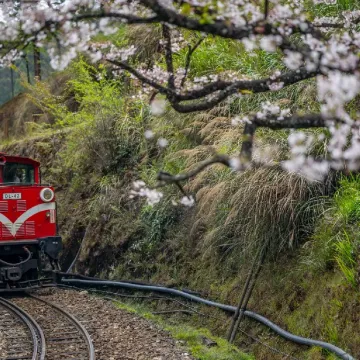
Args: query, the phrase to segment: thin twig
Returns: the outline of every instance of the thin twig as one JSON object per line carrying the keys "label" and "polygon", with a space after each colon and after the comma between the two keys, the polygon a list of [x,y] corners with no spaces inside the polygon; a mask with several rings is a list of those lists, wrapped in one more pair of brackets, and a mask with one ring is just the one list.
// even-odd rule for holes
{"label": "thin twig", "polygon": [[265,0],[264,11],[264,19],[267,20],[269,9],[269,0]]}
{"label": "thin twig", "polygon": [[204,37],[203,37],[197,41],[197,42],[192,48],[189,44],[189,49],[186,58],[185,68],[184,75],[181,82],[180,87],[181,88],[184,86],[188,73],[191,61],[191,58],[193,54],[196,50],[199,47],[206,37],[205,35]]}

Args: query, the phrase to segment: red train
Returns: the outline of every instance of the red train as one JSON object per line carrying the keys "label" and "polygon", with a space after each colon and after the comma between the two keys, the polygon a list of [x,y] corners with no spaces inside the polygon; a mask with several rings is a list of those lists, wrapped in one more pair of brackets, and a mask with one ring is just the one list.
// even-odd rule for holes
{"label": "red train", "polygon": [[48,260],[53,268],[58,268],[58,259],[62,246],[61,237],[57,235],[56,211],[55,193],[53,187],[41,184],[40,163],[30,158],[8,155],[0,152],[0,287],[5,289],[23,286],[30,280],[38,279],[39,272]]}

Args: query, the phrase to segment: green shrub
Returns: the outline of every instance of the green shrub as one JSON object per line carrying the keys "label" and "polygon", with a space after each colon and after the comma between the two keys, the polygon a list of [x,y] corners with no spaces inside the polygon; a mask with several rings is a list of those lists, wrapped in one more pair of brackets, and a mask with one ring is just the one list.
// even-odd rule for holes
{"label": "green shrub", "polygon": [[304,264],[314,271],[320,270],[324,270],[337,264],[347,282],[351,285],[355,287],[358,281],[357,268],[357,260],[359,253],[360,238],[359,238],[358,227],[360,223],[360,178],[357,174],[353,176],[343,177],[340,182],[340,185],[323,217],[320,221],[311,241],[307,244],[306,255],[303,260]]}
{"label": "green shrub", "polygon": [[358,251],[358,245],[354,239],[350,239],[349,234],[344,230],[344,236],[340,239],[334,244],[335,250],[335,259],[342,273],[346,279],[348,283],[355,287],[356,287],[357,283],[357,278],[356,259]]}
{"label": "green shrub", "polygon": [[336,214],[339,219],[348,223],[352,223],[360,220],[360,176],[350,176],[349,178],[345,178],[340,181],[340,187],[337,193],[335,194],[334,199],[336,206],[337,210]]}

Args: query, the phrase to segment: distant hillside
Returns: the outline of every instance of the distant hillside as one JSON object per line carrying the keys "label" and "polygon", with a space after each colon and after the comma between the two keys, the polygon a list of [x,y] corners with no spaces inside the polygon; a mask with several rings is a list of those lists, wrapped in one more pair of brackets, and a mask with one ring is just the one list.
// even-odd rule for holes
{"label": "distant hillside", "polygon": [[[34,81],[34,62],[33,51],[30,47],[26,52],[24,57],[20,60],[15,62],[13,70],[9,67],[4,68],[0,68],[0,86],[1,90],[0,95],[0,106],[5,103],[12,99],[12,98],[25,90],[22,84],[21,75],[19,74],[23,73],[24,79],[28,79],[32,84]],[[53,71],[51,69],[48,55],[45,53],[40,53],[41,65],[41,73],[42,79],[47,79]]]}
{"label": "distant hillside", "polygon": [[[34,127],[32,123],[42,124],[46,123],[51,125],[54,121],[54,116],[48,112],[44,112],[41,106],[41,100],[38,104],[33,98],[27,89],[21,88],[23,89],[17,88],[23,92],[21,92],[0,105],[0,114],[2,114],[0,120],[0,140],[17,139],[24,136],[30,128]],[[66,83],[69,79],[69,75],[59,74],[53,74],[46,80],[46,89],[52,94],[59,96],[64,95],[64,103],[71,108],[76,108],[76,103],[71,94],[65,94]],[[6,127],[8,127],[8,136],[6,136]]]}

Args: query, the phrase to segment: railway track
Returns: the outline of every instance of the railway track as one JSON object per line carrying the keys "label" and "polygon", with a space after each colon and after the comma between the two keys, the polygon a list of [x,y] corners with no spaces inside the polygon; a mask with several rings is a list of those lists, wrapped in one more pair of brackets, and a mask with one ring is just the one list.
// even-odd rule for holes
{"label": "railway track", "polygon": [[15,360],[20,359],[43,360],[45,359],[45,342],[44,335],[41,328],[39,326],[31,317],[20,308],[8,301],[0,298],[0,360]]}
{"label": "railway track", "polygon": [[11,301],[0,298],[0,360],[69,360],[73,359],[82,360],[95,360],[95,353],[92,341],[87,331],[79,321],[63,309],[52,303],[29,294],[28,296],[12,298]]}

